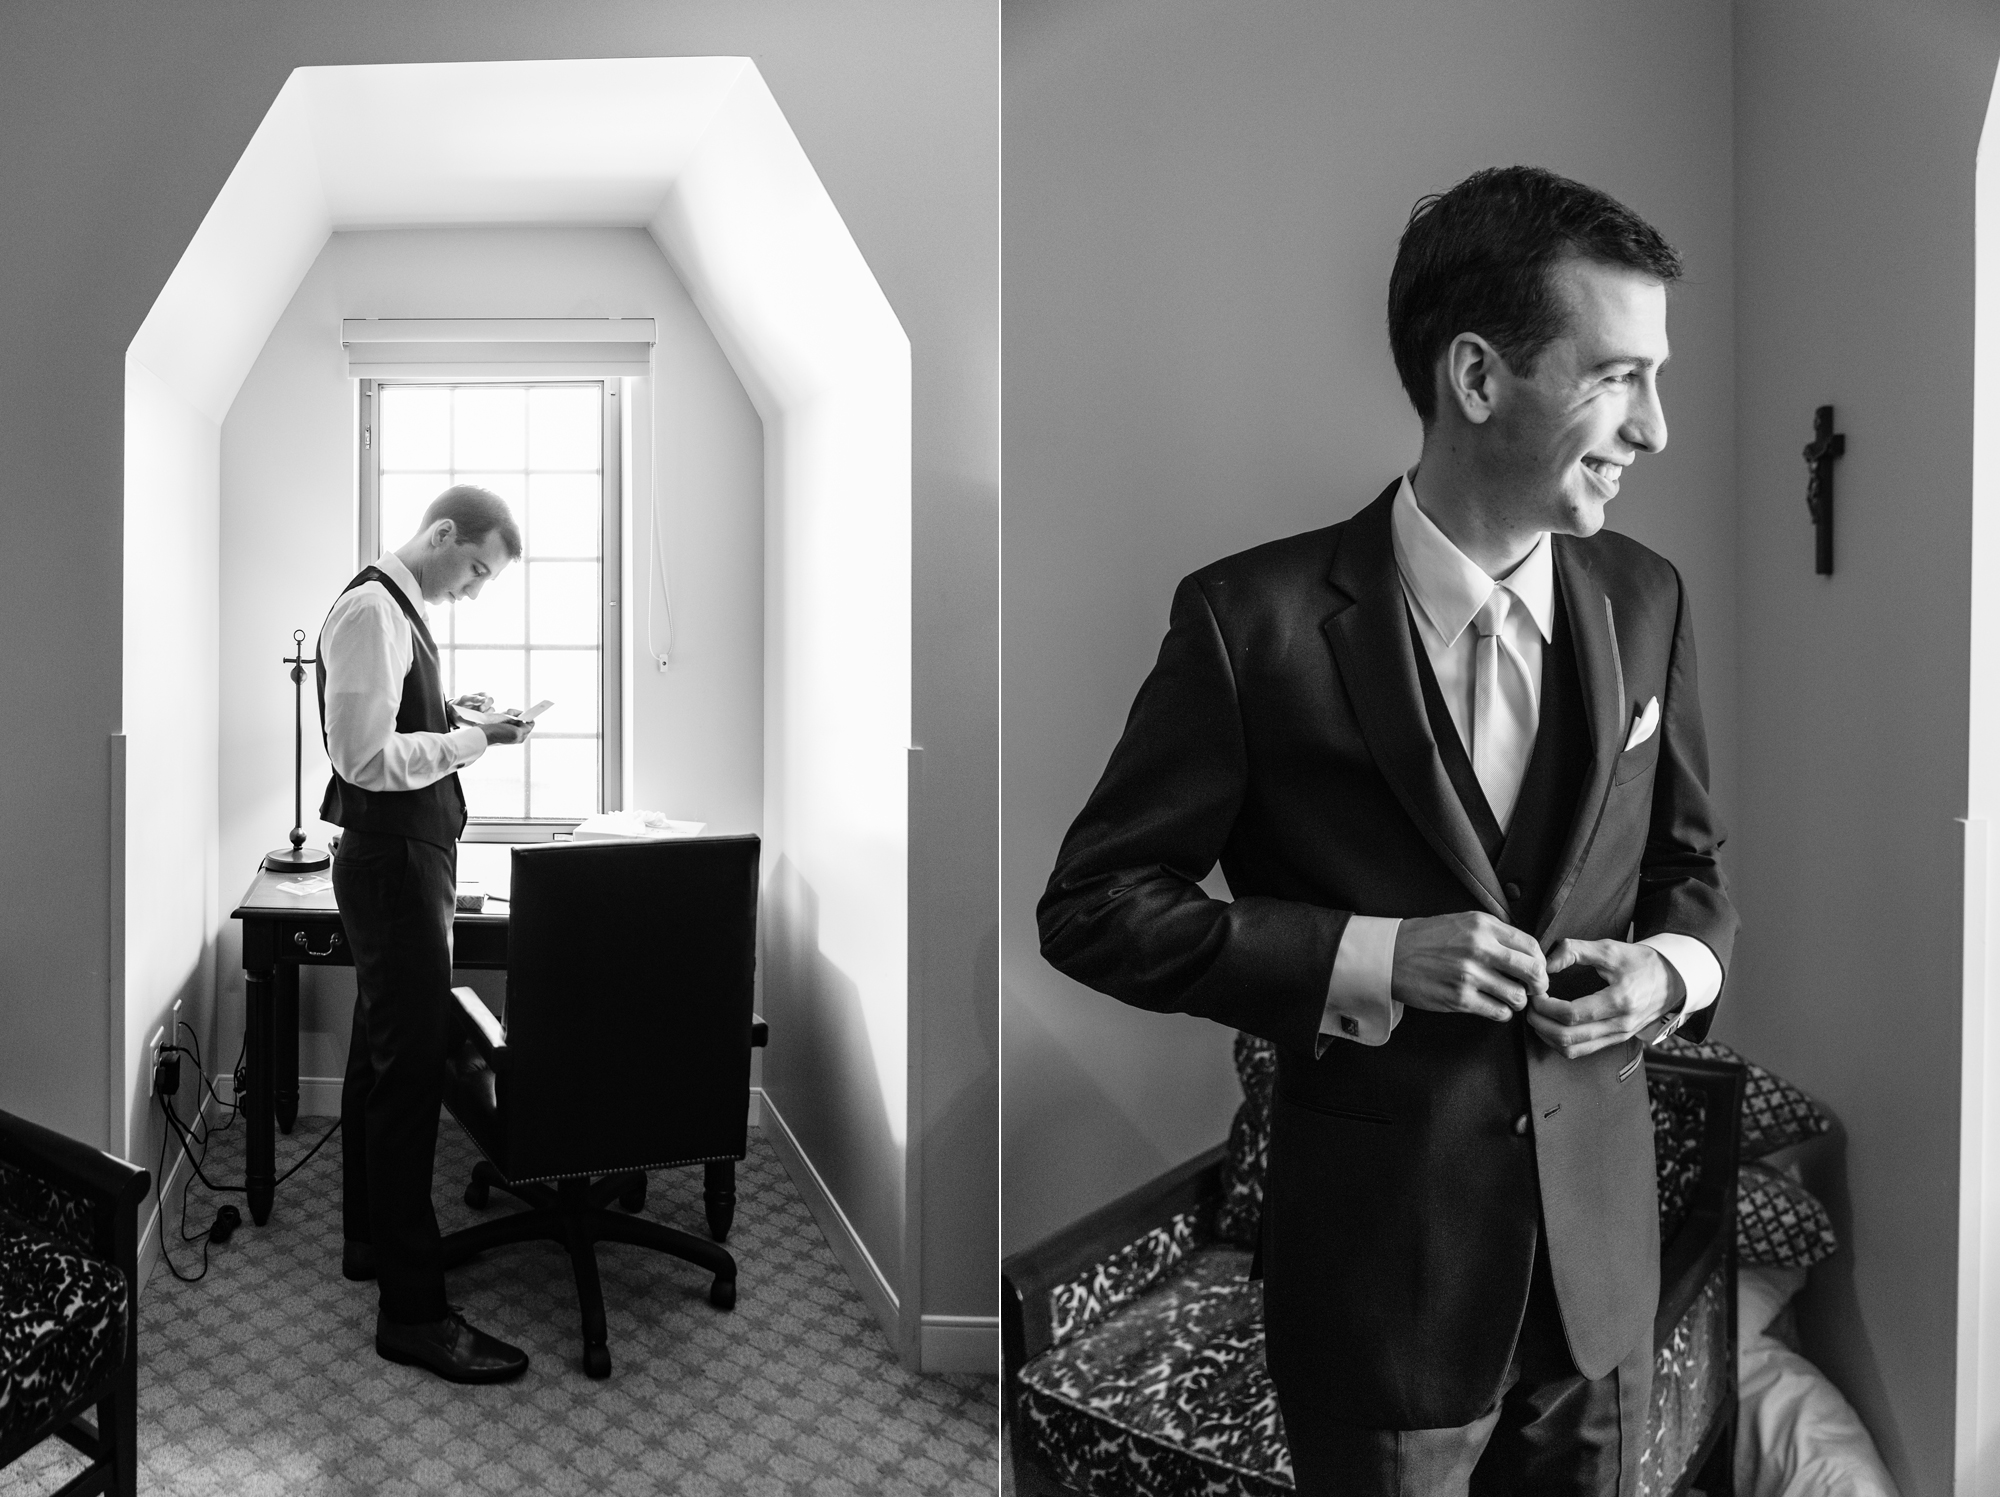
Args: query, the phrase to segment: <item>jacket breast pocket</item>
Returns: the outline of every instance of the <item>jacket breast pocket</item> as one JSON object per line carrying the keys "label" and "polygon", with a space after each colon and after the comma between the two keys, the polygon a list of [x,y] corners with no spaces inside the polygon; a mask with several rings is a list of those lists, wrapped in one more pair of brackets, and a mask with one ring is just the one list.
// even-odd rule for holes
{"label": "jacket breast pocket", "polygon": [[1620,755],[1614,768],[1614,786],[1621,786],[1647,773],[1656,767],[1664,728],[1656,730],[1646,741]]}

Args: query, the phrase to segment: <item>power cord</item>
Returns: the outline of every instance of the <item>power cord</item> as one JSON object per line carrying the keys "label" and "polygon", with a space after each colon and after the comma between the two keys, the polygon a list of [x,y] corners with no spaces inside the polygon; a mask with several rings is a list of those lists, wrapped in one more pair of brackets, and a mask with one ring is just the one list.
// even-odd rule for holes
{"label": "power cord", "polygon": [[[242,1050],[233,1069],[234,1099],[223,1103],[203,1065],[197,1034],[182,1020],[176,1028],[187,1030],[191,1046],[162,1046],[155,1063],[155,1091],[161,1103],[163,1117],[180,1146],[191,1171],[183,1182],[180,1234],[183,1244],[198,1241],[202,1244],[202,1267],[196,1274],[183,1273],[171,1257],[164,1228],[165,1201],[161,1202],[162,1216],[161,1251],[170,1271],[182,1282],[198,1282],[208,1273],[210,1246],[224,1244],[242,1222],[242,1214],[233,1204],[222,1205],[207,1230],[189,1234],[187,1223],[192,1183],[197,1177],[211,1192],[247,1194],[247,1185],[222,1185],[210,1180],[203,1169],[213,1136],[232,1127],[240,1115],[243,1090]],[[179,1117],[176,1104],[179,1087],[179,1065],[183,1054],[193,1061],[202,1090],[229,1114],[221,1124],[210,1123],[199,1108],[192,1127]],[[336,1118],[305,1155],[274,1180],[274,1188],[311,1161],[340,1125]],[[163,1134],[154,1178],[161,1180],[168,1138]]]}

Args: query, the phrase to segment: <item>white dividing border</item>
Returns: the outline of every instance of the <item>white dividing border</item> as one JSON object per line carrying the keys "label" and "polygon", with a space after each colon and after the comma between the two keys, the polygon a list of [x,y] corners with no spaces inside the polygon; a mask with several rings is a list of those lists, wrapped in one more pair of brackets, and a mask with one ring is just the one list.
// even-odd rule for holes
{"label": "white dividing border", "polygon": [[1967,816],[1962,819],[1962,1008],[1954,1487],[1960,1497],[1983,1497],[2000,1483],[2000,1026],[1993,1019],[2000,994],[2000,878],[1992,827],[2000,815],[2000,712],[1992,685],[2000,676],[2000,79],[1996,79],[1983,128],[1976,168],[1971,599]]}

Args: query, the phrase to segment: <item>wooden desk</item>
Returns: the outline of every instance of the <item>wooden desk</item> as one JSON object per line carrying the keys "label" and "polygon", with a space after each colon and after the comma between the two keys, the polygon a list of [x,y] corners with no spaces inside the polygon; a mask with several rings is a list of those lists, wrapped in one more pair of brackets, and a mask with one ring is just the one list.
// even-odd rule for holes
{"label": "wooden desk", "polygon": [[[246,998],[244,1115],[247,1131],[247,1192],[252,1222],[262,1226],[270,1214],[275,1188],[275,1129],[290,1132],[296,1120],[299,1099],[298,1024],[299,969],[303,966],[353,966],[353,960],[330,886],[310,895],[291,894],[278,887],[298,876],[260,870],[231,916],[242,922]],[[505,970],[508,956],[508,917],[501,913],[458,914],[454,923],[454,968]],[[329,869],[308,877],[330,877]]]}

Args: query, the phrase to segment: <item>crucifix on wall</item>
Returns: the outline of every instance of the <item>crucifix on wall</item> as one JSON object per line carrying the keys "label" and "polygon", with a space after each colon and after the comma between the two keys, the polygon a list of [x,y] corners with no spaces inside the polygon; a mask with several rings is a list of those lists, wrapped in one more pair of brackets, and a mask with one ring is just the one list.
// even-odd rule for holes
{"label": "crucifix on wall", "polygon": [[1807,502],[1816,533],[1816,573],[1830,576],[1833,571],[1833,482],[1834,460],[1844,454],[1845,436],[1833,431],[1834,407],[1824,404],[1815,411],[1813,440],[1802,450],[1809,472]]}

